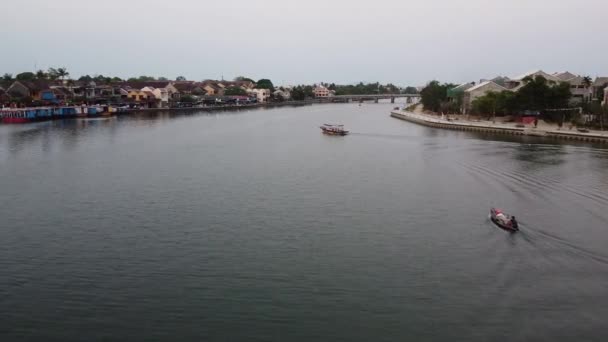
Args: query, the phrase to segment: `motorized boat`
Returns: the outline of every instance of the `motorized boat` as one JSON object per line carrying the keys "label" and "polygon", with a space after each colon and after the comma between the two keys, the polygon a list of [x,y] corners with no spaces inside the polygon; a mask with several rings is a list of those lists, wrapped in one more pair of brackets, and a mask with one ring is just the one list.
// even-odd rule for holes
{"label": "motorized boat", "polygon": [[509,231],[514,232],[519,230],[518,224],[514,216],[508,215],[502,212],[502,210],[495,208],[491,208],[490,213],[490,220],[499,227]]}
{"label": "motorized boat", "polygon": [[349,131],[345,130],[342,125],[328,124],[324,124],[323,126],[319,126],[324,134],[345,136],[345,135],[349,134]]}

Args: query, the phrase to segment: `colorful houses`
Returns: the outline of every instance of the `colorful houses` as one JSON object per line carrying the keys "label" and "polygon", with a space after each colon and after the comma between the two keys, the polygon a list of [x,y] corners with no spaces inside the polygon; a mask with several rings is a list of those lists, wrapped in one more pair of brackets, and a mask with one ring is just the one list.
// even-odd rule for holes
{"label": "colorful houses", "polygon": [[[234,102],[240,104],[261,103],[270,101],[274,98],[285,100],[290,98],[290,91],[282,89],[274,95],[275,90],[257,88],[254,81],[241,77],[233,81],[217,80],[208,79],[200,82],[196,81],[188,81],[181,77],[177,80],[155,80],[150,78],[142,77],[128,81],[123,81],[117,78],[98,76],[84,76],[77,80],[49,80],[44,72],[37,74],[29,73],[31,77],[39,77],[29,81],[0,79],[0,108],[73,105],[78,106],[106,106],[140,108],[175,108],[212,105],[221,105]],[[269,86],[264,83],[264,88]]]}

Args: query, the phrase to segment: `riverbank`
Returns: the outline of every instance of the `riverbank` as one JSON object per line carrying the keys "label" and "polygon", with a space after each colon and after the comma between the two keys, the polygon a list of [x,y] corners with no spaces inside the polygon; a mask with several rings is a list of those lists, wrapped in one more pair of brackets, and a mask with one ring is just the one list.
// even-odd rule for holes
{"label": "riverbank", "polygon": [[497,123],[466,120],[460,118],[456,119],[449,119],[445,117],[439,117],[417,112],[418,113],[398,110],[391,111],[391,116],[398,119],[430,127],[444,129],[484,132],[489,133],[542,137],[583,141],[587,142],[608,143],[608,132],[591,131],[587,132],[574,131],[565,129],[554,129],[546,127],[518,127],[512,123]]}
{"label": "riverbank", "polygon": [[6,124],[21,124],[44,121],[72,119],[77,118],[91,118],[106,117],[118,115],[127,115],[144,112],[199,111],[224,111],[259,108],[269,108],[285,106],[299,106],[312,105],[314,101],[286,101],[284,102],[279,102],[248,104],[236,104],[222,105],[163,108],[139,108],[135,109],[107,106],[89,106],[45,107],[19,108],[6,108],[0,109],[0,122]]}
{"label": "riverbank", "polygon": [[229,110],[239,109],[256,108],[268,108],[286,106],[298,106],[311,105],[315,102],[311,101],[286,101],[282,102],[270,102],[266,103],[244,104],[221,105],[209,106],[184,107],[162,108],[145,108],[134,110],[127,111],[125,114],[132,112],[154,112],[163,111],[161,112],[170,111],[185,111],[189,110],[198,111],[206,111]]}

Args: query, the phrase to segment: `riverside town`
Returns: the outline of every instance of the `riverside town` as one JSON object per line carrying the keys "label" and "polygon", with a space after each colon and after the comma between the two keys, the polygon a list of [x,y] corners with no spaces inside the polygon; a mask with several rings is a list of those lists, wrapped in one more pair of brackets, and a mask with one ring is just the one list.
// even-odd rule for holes
{"label": "riverside town", "polygon": [[115,77],[85,75],[73,80],[65,67],[16,74],[5,73],[0,80],[0,117],[3,123],[24,123],[44,120],[88,117],[109,116],[131,112],[180,109],[194,109],[207,110],[249,107],[342,102],[390,99],[393,103],[396,97],[405,97],[408,105],[391,113],[392,117],[440,128],[482,130],[512,134],[559,137],[603,142],[607,140],[604,130],[608,124],[608,76],[584,76],[566,71],[550,73],[538,70],[512,77],[502,76],[462,84],[442,83],[433,80],[424,86],[399,87],[392,84],[382,85],[378,83],[347,85],[324,83],[292,86],[288,85],[274,86],[270,79],[255,80],[245,77],[236,77],[233,81],[215,80],[192,81],[180,76],[173,80],[162,77],[142,76],[125,80]]}
{"label": "riverside town", "polygon": [[24,123],[43,120],[82,117],[108,116],[130,112],[178,109],[228,109],[234,107],[274,106],[278,105],[349,101],[348,95],[371,95],[394,94],[391,99],[404,93],[417,94],[417,89],[413,87],[400,88],[392,84],[382,85],[378,83],[350,85],[343,86],[325,83],[292,86],[288,85],[275,87],[270,79],[253,80],[245,77],[238,77],[231,81],[221,80],[192,81],[180,76],[173,80],[162,77],[141,76],[124,80],[117,77],[93,76],[86,75],[75,80],[71,78],[66,68],[51,68],[47,71],[25,72],[15,75],[6,72],[0,80],[0,115],[3,123]]}

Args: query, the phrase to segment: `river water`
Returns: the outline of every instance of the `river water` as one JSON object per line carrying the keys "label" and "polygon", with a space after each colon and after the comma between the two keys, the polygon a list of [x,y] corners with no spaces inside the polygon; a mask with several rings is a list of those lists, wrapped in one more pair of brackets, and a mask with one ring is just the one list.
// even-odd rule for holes
{"label": "river water", "polygon": [[[0,127],[0,341],[523,341],[603,341],[608,335],[608,211],[608,150],[597,146],[429,129],[389,117],[391,103],[318,105],[217,113],[145,114],[106,119],[60,121]],[[487,218],[491,205],[518,216],[522,230],[514,235],[497,228]],[[321,123],[342,123],[354,133],[344,138],[321,135],[318,127]]]}

